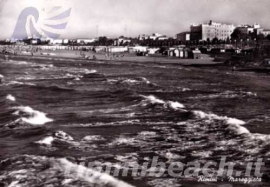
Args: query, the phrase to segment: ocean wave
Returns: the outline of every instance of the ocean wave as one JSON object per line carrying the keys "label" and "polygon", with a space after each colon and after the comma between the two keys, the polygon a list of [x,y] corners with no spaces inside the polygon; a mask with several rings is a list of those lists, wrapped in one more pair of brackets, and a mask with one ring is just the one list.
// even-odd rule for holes
{"label": "ocean wave", "polygon": [[[166,134],[166,138],[161,136],[161,139],[171,142],[181,142],[182,147],[177,150],[177,152],[181,150],[185,151],[190,151],[197,150],[197,152],[192,152],[191,156],[203,158],[211,157],[212,154],[217,154],[212,151],[219,151],[219,155],[222,150],[226,155],[226,151],[233,148],[229,145],[234,145],[235,151],[242,154],[246,154],[253,155],[262,154],[262,151],[269,145],[270,135],[256,134],[252,133],[244,126],[246,122],[242,120],[225,116],[220,116],[212,113],[208,113],[201,111],[191,110],[190,112],[194,116],[184,121],[176,123],[179,127],[183,133],[180,137],[172,133],[172,129],[168,130],[162,126],[156,126],[155,130],[161,131],[161,132]],[[144,102],[144,105],[151,104],[155,104],[165,106],[168,102],[158,98],[154,96],[145,97],[147,102]],[[123,140],[122,142],[134,146],[134,143],[139,140],[147,140],[150,144],[150,142],[154,143],[149,136],[136,137],[132,137],[137,141],[132,141],[134,139],[130,139],[131,141]],[[214,145],[215,149],[208,149],[204,150],[207,145],[208,147],[209,141]],[[206,137],[211,137],[211,140],[206,141]],[[183,141],[183,137],[187,137],[186,141]],[[223,137],[223,144],[219,137]],[[240,141],[242,146],[243,147],[238,147]],[[263,153],[263,155],[267,155],[268,153]],[[159,138],[159,135],[155,136]],[[142,142],[141,145],[145,145]],[[146,137],[146,139],[142,138]]]}
{"label": "ocean wave", "polygon": [[143,96],[142,94],[143,99],[144,97],[145,99],[143,103],[144,106],[150,103],[151,104],[160,104],[164,106],[165,108],[169,108],[175,110],[180,110],[186,107],[182,104],[178,102],[174,101],[166,101],[159,99],[152,95],[148,96]]}
{"label": "ocean wave", "polygon": [[20,85],[33,86],[37,86],[35,84],[24,82],[15,81],[11,81],[9,82],[8,82],[4,84],[5,86],[14,85]]}
{"label": "ocean wave", "polygon": [[14,102],[16,101],[16,98],[13,96],[9,94],[9,95],[6,96],[6,100],[8,100]]}
{"label": "ocean wave", "polygon": [[121,137],[116,138],[114,141],[109,144],[109,146],[116,146],[123,145],[121,146],[125,145],[130,146],[135,146],[139,144],[138,140],[134,138],[121,136]]}
{"label": "ocean wave", "polygon": [[108,82],[112,84],[127,84],[132,86],[135,85],[145,84],[148,85],[156,86],[156,84],[152,83],[147,79],[145,77],[129,78],[119,77],[121,78],[112,79],[108,79]]}
{"label": "ocean wave", "polygon": [[179,179],[155,179],[151,181],[150,180],[147,184],[150,186],[159,187],[180,187],[183,186],[179,183],[181,183],[181,180]]}
{"label": "ocean wave", "polygon": [[5,63],[10,63],[18,65],[31,65],[32,63],[24,61],[23,61],[9,60],[4,62]]}
{"label": "ocean wave", "polygon": [[49,146],[52,146],[52,143],[56,141],[60,141],[74,144],[75,143],[74,138],[65,132],[63,131],[58,131],[54,133],[52,134],[54,135],[48,136],[46,137],[41,140],[34,142],[41,145]]}
{"label": "ocean wave", "polygon": [[39,65],[38,66],[38,67],[44,70],[55,68],[56,67],[52,64],[41,64]]}
{"label": "ocean wave", "polygon": [[107,186],[116,187],[132,187],[132,186],[111,176],[108,174],[99,172],[99,171],[74,163],[70,161],[65,158],[48,158],[48,157],[24,155],[24,156],[13,157],[4,161],[0,163],[1,168],[4,168],[5,172],[4,173],[0,172],[0,182],[10,185],[19,186],[36,186],[40,185],[55,186],[83,186],[87,187],[96,186],[103,187]]}
{"label": "ocean wave", "polygon": [[74,141],[74,138],[68,134],[63,131],[59,131],[55,133],[55,137],[56,137],[61,140],[68,141]]}
{"label": "ocean wave", "polygon": [[188,99],[213,99],[224,98],[231,99],[235,98],[252,97],[256,97],[258,96],[257,93],[241,91],[231,91],[227,90],[227,91],[220,93],[211,94],[205,95],[199,95],[195,97],[191,97]]}
{"label": "ocean wave", "polygon": [[228,128],[229,129],[240,135],[241,134],[248,134],[250,133],[249,130],[242,126],[246,124],[244,121],[237,119],[224,116],[219,116],[215,114],[208,114],[202,111],[193,111],[194,115],[199,118],[202,119],[215,120],[219,120],[223,121],[227,124],[229,125]]}
{"label": "ocean wave", "polygon": [[80,140],[81,139],[75,139],[70,135],[67,133],[63,131],[57,131],[57,132],[50,134],[49,134],[44,138],[38,141],[34,142],[35,143],[47,149],[54,150],[62,149],[64,147],[68,148],[66,149],[79,150],[84,150],[82,151],[92,150],[97,148],[96,142],[104,141],[105,139],[102,137],[98,135],[92,135],[86,136]]}
{"label": "ocean wave", "polygon": [[41,140],[40,140],[34,143],[36,143],[42,145],[51,146],[53,142],[54,141],[55,141],[54,137],[50,136],[48,137],[46,137]]}
{"label": "ocean wave", "polygon": [[84,181],[88,182],[91,184],[96,184],[100,186],[104,186],[121,187],[132,187],[132,186],[126,183],[116,179],[109,175],[105,173],[101,173],[92,169],[84,167],[85,166],[78,165],[71,162],[66,159],[57,159],[55,163],[57,168],[61,170],[63,172],[65,172],[70,171],[68,172],[72,174],[71,176],[72,178],[74,174],[75,176]]}
{"label": "ocean wave", "polygon": [[[122,162],[120,163],[125,163],[125,167],[131,167],[136,168],[143,167],[138,164],[138,158],[140,156],[136,153],[128,153],[124,155],[117,155],[115,156],[115,160]],[[122,165],[121,167],[123,167]]]}
{"label": "ocean wave", "polygon": [[99,135],[87,135],[89,136],[85,136],[82,140],[82,141],[87,142],[99,141],[103,141],[106,139]]}
{"label": "ocean wave", "polygon": [[35,110],[28,106],[20,106],[11,108],[17,111],[13,114],[15,115],[22,116],[26,115],[29,117],[21,117],[15,122],[22,121],[29,124],[34,125],[43,125],[45,124],[53,121],[53,119],[48,118],[45,113]]}
{"label": "ocean wave", "polygon": [[83,73],[88,74],[98,73],[97,72],[97,70],[93,70],[85,69],[84,68]]}

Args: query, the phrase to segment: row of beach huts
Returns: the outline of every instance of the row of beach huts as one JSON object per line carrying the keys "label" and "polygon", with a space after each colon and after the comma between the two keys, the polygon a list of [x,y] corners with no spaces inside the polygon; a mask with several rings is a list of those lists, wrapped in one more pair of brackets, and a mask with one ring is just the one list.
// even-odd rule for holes
{"label": "row of beach huts", "polygon": [[199,59],[201,58],[201,52],[198,48],[193,50],[182,46],[171,47],[166,49],[161,50],[161,48],[153,48],[146,46],[68,46],[46,45],[37,45],[33,46],[29,45],[13,45],[6,48],[8,48],[14,50],[24,51],[41,50],[50,50],[54,51],[59,50],[68,50],[85,51],[89,51],[111,53],[131,53],[140,54],[140,56],[146,56],[158,54],[162,54],[164,56],[180,58],[184,58]]}

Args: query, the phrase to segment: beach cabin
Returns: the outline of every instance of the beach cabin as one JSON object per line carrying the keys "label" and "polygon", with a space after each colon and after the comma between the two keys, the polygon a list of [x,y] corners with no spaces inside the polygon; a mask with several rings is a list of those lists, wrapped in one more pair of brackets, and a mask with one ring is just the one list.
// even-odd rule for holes
{"label": "beach cabin", "polygon": [[115,46],[113,47],[108,47],[106,51],[112,53],[118,53],[127,52],[128,50],[128,48],[127,47]]}
{"label": "beach cabin", "polygon": [[133,47],[129,47],[128,50],[130,53],[137,52],[147,52],[148,48],[149,47],[143,46],[135,46]]}
{"label": "beach cabin", "polygon": [[168,56],[173,57],[174,55],[174,50],[169,50],[168,52]]}
{"label": "beach cabin", "polygon": [[179,58],[184,58],[184,49],[182,48],[178,48],[174,50],[175,56]]}
{"label": "beach cabin", "polygon": [[184,50],[183,48],[183,58],[187,58],[185,59],[189,58],[191,50],[189,48],[185,48]]}
{"label": "beach cabin", "polygon": [[175,50],[174,48],[174,56],[176,57],[180,57],[180,51],[177,47]]}
{"label": "beach cabin", "polygon": [[189,58],[194,59],[200,59],[201,57],[201,51],[199,50],[193,50],[189,52]]}
{"label": "beach cabin", "polygon": [[148,54],[155,54],[161,49],[159,48],[151,48],[147,49]]}

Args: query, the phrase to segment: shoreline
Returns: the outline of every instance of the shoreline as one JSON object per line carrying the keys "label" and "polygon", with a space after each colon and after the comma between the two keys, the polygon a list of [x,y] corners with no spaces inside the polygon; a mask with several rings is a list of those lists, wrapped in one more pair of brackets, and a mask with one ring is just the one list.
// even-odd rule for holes
{"label": "shoreline", "polygon": [[[202,59],[182,59],[173,57],[161,56],[137,56],[133,54],[127,53],[120,53],[124,56],[120,57],[109,57],[104,53],[95,53],[90,51],[84,52],[82,56],[80,52],[81,51],[60,50],[58,51],[45,51],[41,53],[34,53],[33,56],[30,52],[28,53],[19,53],[15,55],[13,54],[0,54],[0,57],[5,60],[11,60],[15,59],[18,60],[25,59],[29,60],[42,59],[47,60],[45,59],[56,60],[69,60],[88,61],[93,62],[97,61],[112,62],[130,62],[147,63],[170,64],[180,65],[187,66],[219,66],[224,64],[224,62],[216,62],[208,55],[204,55]],[[109,55],[113,55],[111,52]]]}

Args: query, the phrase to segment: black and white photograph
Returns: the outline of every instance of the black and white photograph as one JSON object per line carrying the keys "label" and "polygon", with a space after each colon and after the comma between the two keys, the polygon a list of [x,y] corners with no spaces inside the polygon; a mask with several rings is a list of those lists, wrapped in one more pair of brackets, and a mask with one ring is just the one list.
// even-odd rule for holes
{"label": "black and white photograph", "polygon": [[270,0],[264,0],[15,0],[0,0],[0,187],[270,187]]}

